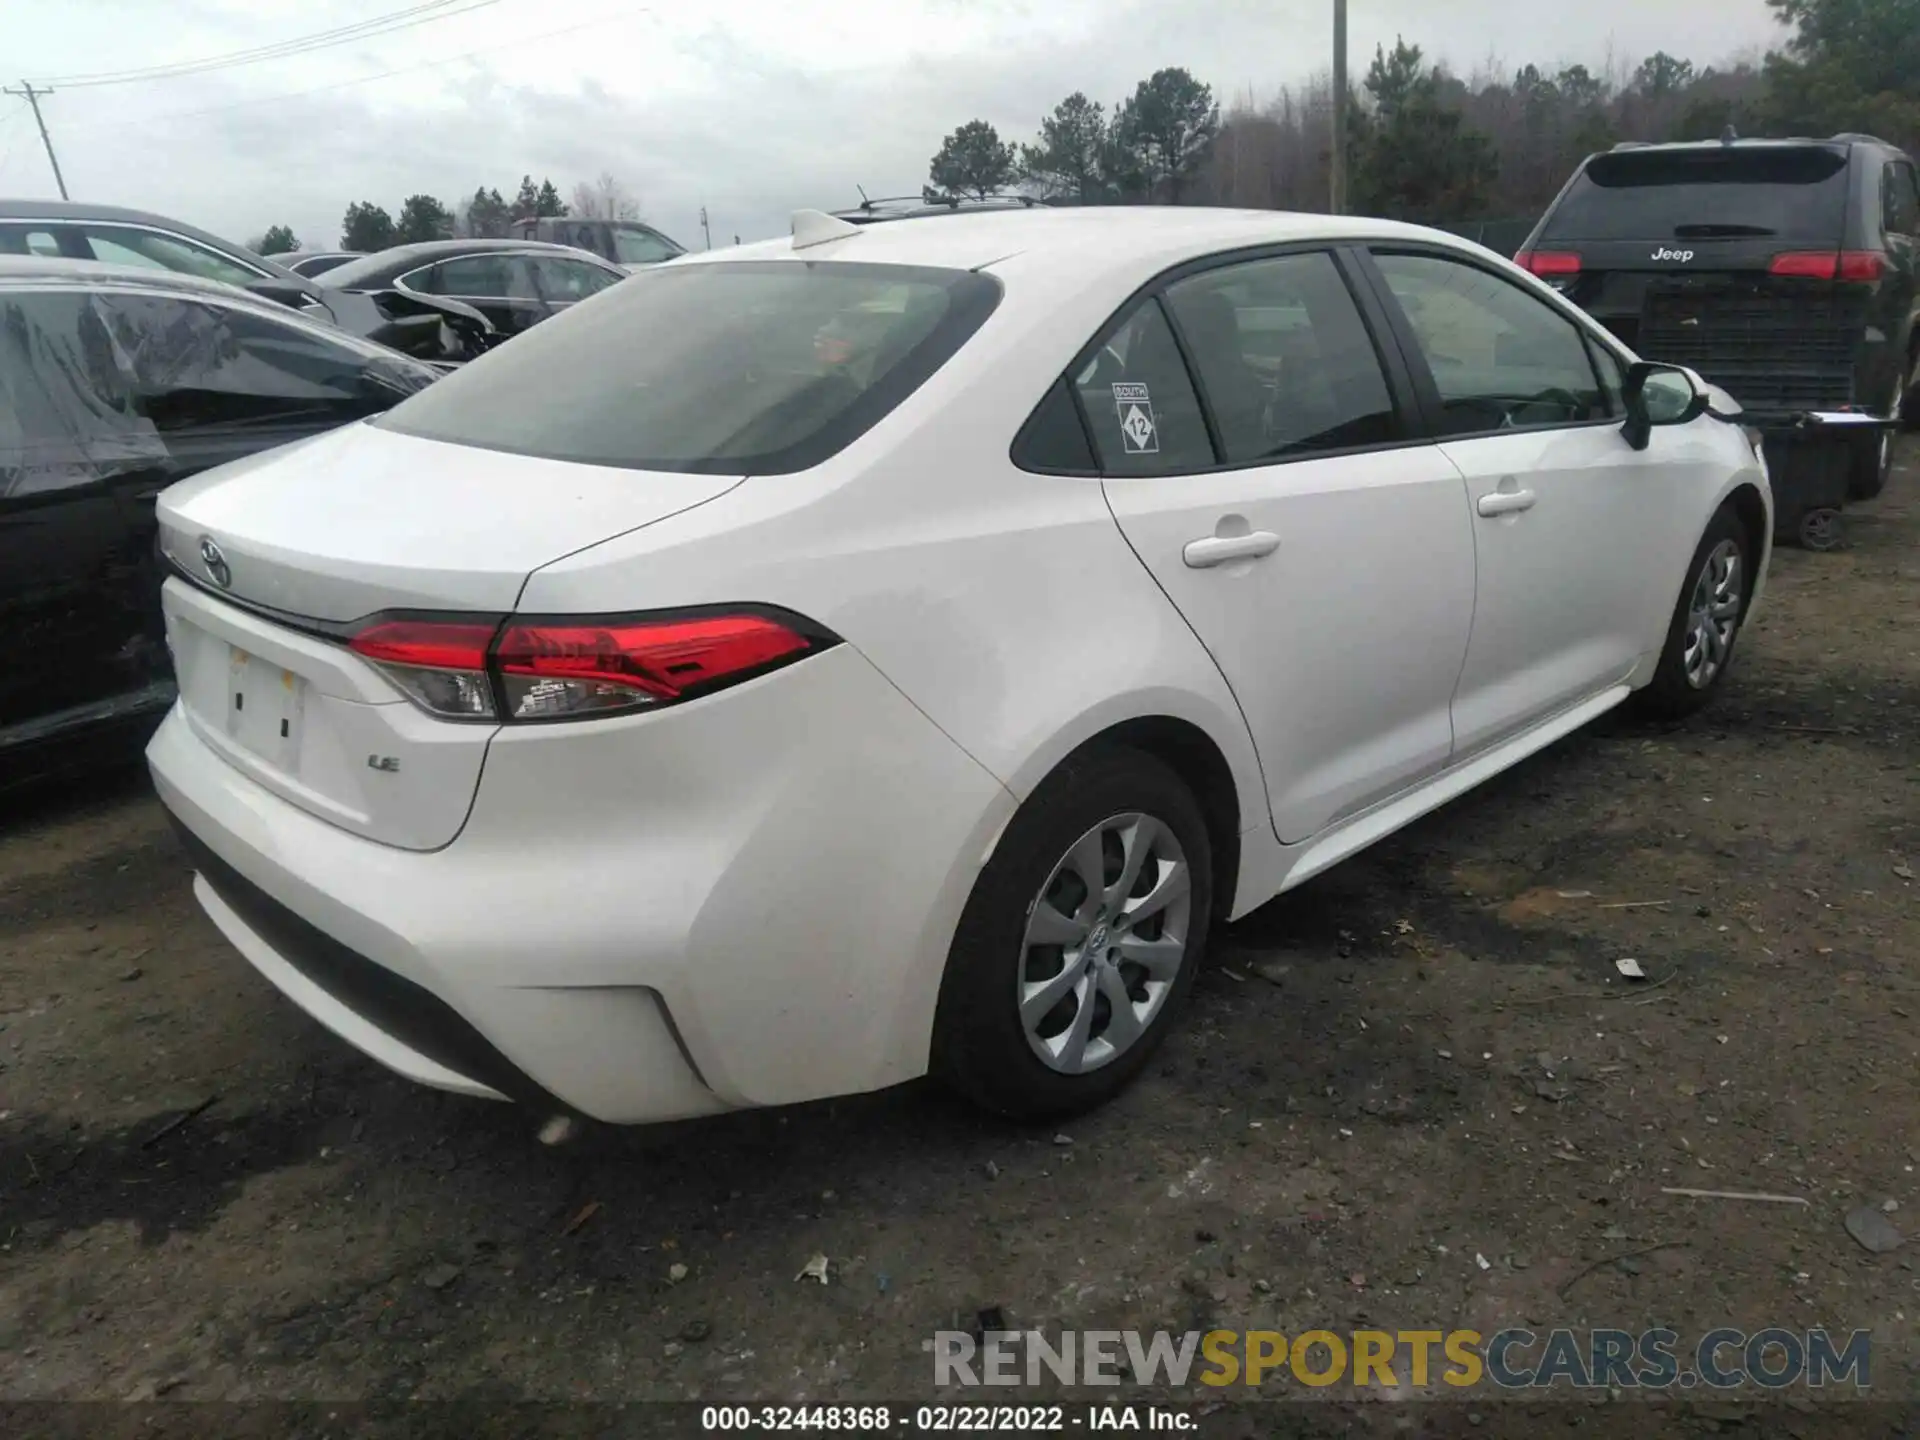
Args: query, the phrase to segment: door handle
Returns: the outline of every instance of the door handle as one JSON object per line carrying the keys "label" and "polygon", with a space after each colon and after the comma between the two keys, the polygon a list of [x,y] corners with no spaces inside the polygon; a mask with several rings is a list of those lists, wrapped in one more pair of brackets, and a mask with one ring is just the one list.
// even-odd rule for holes
{"label": "door handle", "polygon": [[1280,537],[1272,532],[1258,531],[1243,535],[1227,537],[1211,536],[1189,542],[1183,549],[1183,560],[1189,568],[1208,568],[1239,559],[1257,559],[1273,553],[1280,545]]}
{"label": "door handle", "polygon": [[1533,507],[1537,498],[1535,492],[1529,489],[1489,492],[1478,499],[1476,506],[1478,514],[1484,517],[1495,517],[1524,511]]}

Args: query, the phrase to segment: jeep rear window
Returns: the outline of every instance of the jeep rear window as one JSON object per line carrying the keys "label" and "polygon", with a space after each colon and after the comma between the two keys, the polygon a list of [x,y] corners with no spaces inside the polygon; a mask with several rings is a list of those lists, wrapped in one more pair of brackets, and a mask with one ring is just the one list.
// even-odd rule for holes
{"label": "jeep rear window", "polygon": [[377,423],[400,433],[530,456],[655,471],[756,474],[792,473],[821,463],[884,418],[947,361],[983,323],[999,301],[1000,285],[991,276],[947,269],[810,261],[743,261],[669,266],[645,270],[534,327],[391,410]]}
{"label": "jeep rear window", "polygon": [[1542,237],[1560,240],[1780,239],[1839,246],[1843,232],[1847,197],[1847,161],[1845,153],[1818,146],[1750,148],[1728,147],[1721,149],[1613,152],[1594,158],[1549,215]]}

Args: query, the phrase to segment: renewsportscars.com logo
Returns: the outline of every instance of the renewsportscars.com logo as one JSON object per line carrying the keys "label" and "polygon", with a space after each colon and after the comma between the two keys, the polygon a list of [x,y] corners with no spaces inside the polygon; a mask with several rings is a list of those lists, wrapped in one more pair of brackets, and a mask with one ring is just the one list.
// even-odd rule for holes
{"label": "renewsportscars.com logo", "polygon": [[1050,1338],[1042,1331],[972,1333],[940,1330],[929,1344],[937,1387],[1066,1385],[1259,1386],[1277,1378],[1309,1387],[1469,1389],[1487,1383],[1504,1390],[1576,1389],[1736,1389],[1749,1384],[1770,1390],[1850,1384],[1859,1391],[1871,1386],[1871,1332],[1856,1329],[1839,1341],[1823,1329],[1742,1331],[1725,1327],[1707,1332],[1689,1347],[1672,1330],[1557,1329],[1539,1334],[1516,1326],[1485,1337],[1473,1330],[1310,1330],[1290,1337],[1279,1331],[1069,1331]]}

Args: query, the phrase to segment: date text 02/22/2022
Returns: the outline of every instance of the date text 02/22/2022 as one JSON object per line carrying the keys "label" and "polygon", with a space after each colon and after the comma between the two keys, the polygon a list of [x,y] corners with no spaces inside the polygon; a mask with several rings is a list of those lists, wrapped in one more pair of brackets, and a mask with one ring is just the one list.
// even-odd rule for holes
{"label": "date text 02/22/2022", "polygon": [[1176,1408],[1124,1404],[1068,1407],[1059,1405],[1008,1406],[958,1404],[894,1408],[886,1406],[706,1406],[701,1413],[701,1429],[706,1432],[834,1431],[860,1433],[943,1433],[974,1434],[983,1432],[1150,1431],[1176,1434],[1194,1429],[1198,1422],[1191,1414]]}

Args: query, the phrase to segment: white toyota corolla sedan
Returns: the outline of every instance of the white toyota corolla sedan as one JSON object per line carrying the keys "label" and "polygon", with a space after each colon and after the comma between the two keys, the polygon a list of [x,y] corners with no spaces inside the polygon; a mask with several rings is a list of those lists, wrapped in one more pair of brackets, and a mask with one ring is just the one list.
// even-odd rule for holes
{"label": "white toyota corolla sedan", "polygon": [[421,1083],[611,1122],[644,1122],[870,1090],[932,1072],[1001,1113],[1058,1116],[1104,1100],[1136,1074],[1175,1021],[1214,923],[1249,911],[1631,698],[1682,715],[1721,685],[1770,555],[1770,487],[1732,402],[1685,370],[1648,365],[1541,283],[1483,249],[1419,227],[1322,216],[1164,208],[981,213],[860,227],[802,211],[790,239],[681,258],[593,297],[373,420],[199,476],[164,493],[165,607],[181,695],[148,751],[154,779],[194,861],[198,901],[242,956],[339,1037]]}

